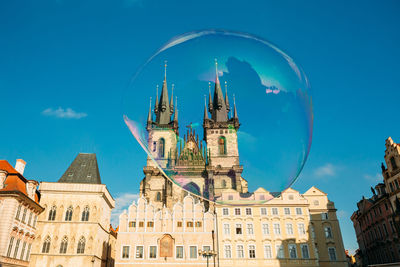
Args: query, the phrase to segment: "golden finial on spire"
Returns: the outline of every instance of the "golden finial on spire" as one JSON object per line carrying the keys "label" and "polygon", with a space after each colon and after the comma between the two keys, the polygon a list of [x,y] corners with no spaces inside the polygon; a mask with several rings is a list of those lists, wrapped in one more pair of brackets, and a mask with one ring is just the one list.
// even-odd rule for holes
{"label": "golden finial on spire", "polygon": [[210,94],[211,96],[211,82],[208,82],[209,95]]}
{"label": "golden finial on spire", "polygon": [[165,63],[164,66],[165,69],[164,78],[166,81],[167,66],[167,60],[165,60],[164,63]]}
{"label": "golden finial on spire", "polygon": [[158,99],[158,92],[159,86],[157,83],[156,88],[156,99]]}

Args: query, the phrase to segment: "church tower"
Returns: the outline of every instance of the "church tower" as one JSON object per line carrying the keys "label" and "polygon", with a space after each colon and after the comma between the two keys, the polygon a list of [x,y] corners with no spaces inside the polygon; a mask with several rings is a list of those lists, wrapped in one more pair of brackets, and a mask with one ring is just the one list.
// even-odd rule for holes
{"label": "church tower", "polygon": [[[218,67],[216,61],[216,74],[213,98],[211,95],[211,90],[209,87],[209,93],[208,110],[205,102],[203,127],[204,129],[204,139],[206,142],[209,161],[208,164],[208,178],[211,182],[210,185],[214,187],[208,191],[214,192],[214,197],[218,197],[224,189],[234,189],[241,193],[247,193],[247,182],[241,176],[243,169],[239,162],[239,157],[237,137],[237,131],[240,125],[237,112],[235,100],[233,110],[233,117],[229,118],[230,105],[227,90],[227,85],[225,82],[225,98],[222,92],[218,74]],[[212,118],[209,118],[208,112],[210,113]]]}

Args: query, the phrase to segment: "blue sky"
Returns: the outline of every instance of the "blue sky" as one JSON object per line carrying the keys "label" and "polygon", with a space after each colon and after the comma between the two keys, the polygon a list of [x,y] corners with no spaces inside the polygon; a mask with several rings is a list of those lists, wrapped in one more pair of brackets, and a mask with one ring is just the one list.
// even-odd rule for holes
{"label": "blue sky", "polygon": [[136,196],[145,156],[133,139],[122,119],[121,98],[131,76],[141,64],[171,37],[188,31],[211,28],[227,29],[252,33],[269,40],[294,57],[307,74],[313,88],[314,122],[313,143],[308,161],[294,188],[302,192],[314,185],[326,192],[337,208],[345,246],[353,252],[357,245],[350,217],[362,195],[371,196],[370,187],[380,180],[380,163],[383,159],[385,139],[389,136],[400,143],[400,126],[396,122],[400,95],[398,83],[400,64],[399,3],[395,1],[177,1],[134,0],[106,1],[45,0],[41,1],[1,1],[0,6],[0,66],[1,120],[0,157],[14,163],[17,157],[27,161],[26,176],[41,181],[57,181],[78,152],[97,152],[102,179],[119,203],[119,207]]}

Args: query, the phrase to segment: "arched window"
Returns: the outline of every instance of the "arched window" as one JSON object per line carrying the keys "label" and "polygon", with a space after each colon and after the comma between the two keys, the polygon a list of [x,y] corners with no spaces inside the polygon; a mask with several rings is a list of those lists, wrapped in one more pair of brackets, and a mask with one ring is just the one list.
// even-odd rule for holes
{"label": "arched window", "polygon": [[226,188],[227,184],[225,180],[222,180],[222,188]]}
{"label": "arched window", "polygon": [[65,254],[67,250],[68,244],[68,240],[67,236],[64,236],[64,237],[61,242],[60,249],[60,254]]}
{"label": "arched window", "polygon": [[393,171],[394,170],[398,168],[394,157],[391,157],[390,160],[392,167]]}
{"label": "arched window", "polygon": [[226,155],[226,138],[222,136],[220,137],[219,138],[218,142],[219,154],[222,155]]}
{"label": "arched window", "polygon": [[87,205],[84,209],[83,213],[82,211],[82,216],[81,221],[88,221],[89,219],[89,214],[90,210],[88,206]]}
{"label": "arched window", "polygon": [[54,221],[56,216],[56,208],[57,210],[56,206],[52,206],[49,212],[48,220],[50,221]]}
{"label": "arched window", "polygon": [[42,250],[42,253],[49,253],[50,246],[51,242],[51,239],[48,235],[43,244]]}
{"label": "arched window", "polygon": [[65,221],[70,221],[72,220],[73,208],[72,206],[69,206],[66,212],[65,217]]}
{"label": "arched window", "polygon": [[161,193],[159,192],[157,192],[156,197],[156,201],[161,201]]}
{"label": "arched window", "polygon": [[77,249],[77,254],[83,254],[85,249],[85,239],[83,236],[79,239]]}
{"label": "arched window", "polygon": [[164,157],[165,151],[165,142],[164,138],[161,138],[159,141],[158,157]]}

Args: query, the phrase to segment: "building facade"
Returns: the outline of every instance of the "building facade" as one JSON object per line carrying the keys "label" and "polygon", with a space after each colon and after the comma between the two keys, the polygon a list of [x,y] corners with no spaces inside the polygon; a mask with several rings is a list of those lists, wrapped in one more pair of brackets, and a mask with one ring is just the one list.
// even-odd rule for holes
{"label": "building facade", "polygon": [[42,197],[40,204],[45,208],[45,212],[39,216],[37,225],[38,229],[37,240],[32,248],[30,266],[54,266],[58,267],[75,266],[114,266],[114,260],[111,256],[115,255],[114,248],[117,233],[111,228],[110,223],[111,210],[115,207],[115,202],[105,186],[101,181],[95,154],[85,154],[81,153],[75,159],[58,182],[42,182],[39,187]]}
{"label": "building facade", "polygon": [[40,194],[36,189],[39,182],[32,180],[27,180],[23,175],[26,163],[22,160],[18,158],[15,168],[11,166],[6,160],[0,160],[0,213],[1,217],[0,222],[0,266],[8,267],[21,266],[28,266],[33,242],[37,237],[37,219],[44,209],[39,203],[40,199]]}

